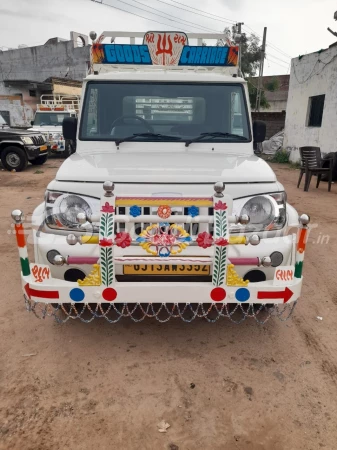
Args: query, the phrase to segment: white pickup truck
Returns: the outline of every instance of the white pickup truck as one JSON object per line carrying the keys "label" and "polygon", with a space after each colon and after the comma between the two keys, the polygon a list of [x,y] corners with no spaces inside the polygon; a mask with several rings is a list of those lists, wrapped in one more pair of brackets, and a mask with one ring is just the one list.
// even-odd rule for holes
{"label": "white pickup truck", "polygon": [[[264,141],[265,125],[259,121],[252,124],[246,80],[237,76],[238,47],[204,47],[201,39],[218,39],[223,35],[200,35],[164,32],[146,33],[142,44],[135,43],[142,33],[105,32],[98,38],[92,33],[92,73],[84,80],[80,116],[64,120],[63,131],[65,139],[77,139],[77,151],[64,162],[47,188],[44,201],[33,213],[35,263],[29,263],[24,241],[17,235],[21,259],[24,296],[30,309],[42,304],[46,315],[51,305],[67,314],[84,320],[83,308],[87,308],[93,316],[115,321],[128,315],[134,319],[136,309],[142,318],[149,316],[164,320],[171,317],[209,317],[210,312],[231,318],[240,310],[242,317],[262,317],[265,312],[283,315],[284,308],[293,308],[301,292],[303,260],[309,220],[305,214],[299,218],[294,208],[288,204],[284,188],[266,162],[254,154],[253,144]],[[22,212],[15,210],[12,215],[18,231],[22,228]],[[117,44],[115,39],[129,34],[131,44]],[[108,312],[115,314],[115,319],[108,319]],[[105,45],[104,39],[115,40]],[[196,38],[197,45],[189,45]]]}
{"label": "white pickup truck", "polygon": [[62,156],[67,157],[74,153],[75,149],[74,141],[64,139],[62,127],[63,120],[68,117],[76,117],[78,113],[80,100],[78,95],[62,95],[58,94],[54,95],[45,94],[40,97],[40,104],[38,104],[34,119],[31,123],[32,127],[28,130],[38,131],[43,133],[49,145],[51,153],[56,153]]}

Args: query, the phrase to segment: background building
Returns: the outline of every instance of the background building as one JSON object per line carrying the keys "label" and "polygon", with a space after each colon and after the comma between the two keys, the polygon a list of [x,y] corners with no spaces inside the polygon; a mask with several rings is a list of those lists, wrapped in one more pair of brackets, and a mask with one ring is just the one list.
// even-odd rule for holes
{"label": "background building", "polygon": [[284,147],[290,151],[290,159],[295,162],[299,160],[299,146],[319,146],[323,154],[337,151],[337,42],[327,49],[292,59],[288,100],[286,116]]}
{"label": "background building", "polygon": [[34,115],[42,94],[79,94],[83,78],[86,76],[90,63],[90,45],[88,45],[88,37],[71,31],[71,40],[56,38],[49,39],[44,45],[33,47],[22,47],[0,52],[0,112],[11,127],[29,127]]}
{"label": "background building", "polygon": [[[261,120],[265,122],[267,127],[267,131],[266,133],[267,139],[284,129],[285,125],[286,111],[288,97],[289,83],[290,75],[277,75],[273,76],[266,76],[262,77],[262,86],[264,91],[264,95],[269,105],[269,108],[260,107],[260,112],[254,112],[254,107],[252,115],[253,120]],[[254,87],[258,87],[258,77],[252,77],[249,81]]]}

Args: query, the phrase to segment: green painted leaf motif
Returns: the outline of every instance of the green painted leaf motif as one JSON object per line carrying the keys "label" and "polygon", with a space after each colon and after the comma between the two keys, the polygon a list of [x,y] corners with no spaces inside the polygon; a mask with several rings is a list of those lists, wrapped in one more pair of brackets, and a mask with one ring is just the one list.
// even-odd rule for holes
{"label": "green painted leaf motif", "polygon": [[218,285],[222,285],[223,284],[226,270],[226,255],[227,251],[226,248],[223,248],[221,252],[221,262],[219,276]]}
{"label": "green painted leaf motif", "polygon": [[101,237],[106,237],[107,219],[106,214],[104,213],[102,213],[100,223],[100,234],[103,236]]}
{"label": "green painted leaf motif", "polygon": [[108,214],[107,227],[107,237],[111,237],[113,234],[114,219],[114,215],[112,214]]}
{"label": "green painted leaf motif", "polygon": [[106,249],[107,251],[107,285],[111,285],[113,281],[113,250],[111,247]]}
{"label": "green painted leaf motif", "polygon": [[107,258],[107,249],[105,248],[101,248],[101,267],[102,281],[104,285],[107,285],[107,263],[108,265]]}

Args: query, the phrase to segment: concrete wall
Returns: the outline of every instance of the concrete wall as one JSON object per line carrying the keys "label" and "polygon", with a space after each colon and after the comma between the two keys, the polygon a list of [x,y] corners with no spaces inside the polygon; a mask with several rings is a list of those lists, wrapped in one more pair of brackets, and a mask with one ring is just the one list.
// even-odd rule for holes
{"label": "concrete wall", "polygon": [[70,86],[71,85],[54,84],[53,87],[53,93],[56,94],[75,95],[81,95],[82,87]]}
{"label": "concrete wall", "polygon": [[24,103],[23,96],[20,89],[16,89],[11,92],[4,88],[3,83],[0,83],[0,111],[9,112],[10,120],[10,126],[15,127],[29,126],[31,120],[33,120],[34,115],[34,111],[31,106]]}
{"label": "concrete wall", "polygon": [[271,113],[275,112],[279,112],[286,111],[287,103],[287,101],[285,100],[276,100],[274,101],[268,100],[268,102],[270,106],[269,108],[260,108],[260,111],[263,112],[271,112]]}
{"label": "concrete wall", "polygon": [[[34,117],[36,106],[40,101],[41,93],[52,93],[52,86],[47,84],[44,88],[34,87],[34,83],[43,83],[47,79],[55,77],[81,81],[86,76],[90,60],[90,46],[77,47],[73,40],[60,42],[55,39],[51,43],[40,46],[17,49],[0,52],[0,111],[9,111],[12,127],[29,127]],[[72,94],[81,94],[81,88],[65,84],[55,83],[55,93]],[[37,97],[32,97],[28,94],[30,89],[34,89]]]}
{"label": "concrete wall", "polygon": [[[290,160],[294,162],[299,161],[299,147],[304,146],[320,146],[322,154],[337,151],[337,46],[334,46],[324,51],[305,55],[301,58],[292,59],[289,91],[286,115],[284,147],[290,151]],[[309,97],[325,94],[325,100],[322,123],[321,127],[311,127],[307,126],[309,103]]]}
{"label": "concrete wall", "polygon": [[33,47],[11,50],[0,52],[0,81],[7,80],[29,80],[38,82],[42,82],[51,77],[56,77],[72,79],[81,81],[86,75],[90,58],[90,46],[82,47],[74,47],[73,41],[64,41],[56,43]]}

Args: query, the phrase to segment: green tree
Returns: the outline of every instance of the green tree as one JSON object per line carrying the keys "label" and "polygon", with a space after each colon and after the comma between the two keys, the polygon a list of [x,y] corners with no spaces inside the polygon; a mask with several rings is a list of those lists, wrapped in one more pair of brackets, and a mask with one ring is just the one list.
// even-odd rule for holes
{"label": "green tree", "polygon": [[[248,83],[249,99],[252,110],[254,110],[256,105],[257,89],[256,85],[255,87],[256,80],[255,78],[253,83],[249,78],[247,79]],[[260,107],[268,109],[270,106],[265,95],[265,90],[263,89],[261,90]]]}
{"label": "green tree", "polygon": [[[254,34],[247,36],[244,32],[241,36],[241,69],[242,75],[248,82],[248,86],[251,109],[255,108],[257,92],[257,87],[253,81],[249,78],[256,76],[259,67],[261,55],[261,47],[259,38]],[[235,36],[236,32],[235,27],[231,28],[225,28],[224,32],[227,38],[227,42],[219,41],[217,45],[228,45],[228,43],[235,46]],[[264,89],[261,92],[261,99],[260,104],[262,108],[269,108],[270,106],[265,96]]]}

